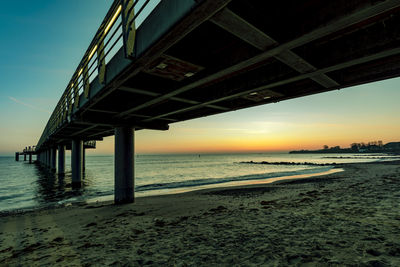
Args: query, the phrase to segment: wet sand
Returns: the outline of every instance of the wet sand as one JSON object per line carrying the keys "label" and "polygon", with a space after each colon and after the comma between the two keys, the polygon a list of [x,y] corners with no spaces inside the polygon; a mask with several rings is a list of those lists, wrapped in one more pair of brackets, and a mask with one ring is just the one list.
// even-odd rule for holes
{"label": "wet sand", "polygon": [[389,162],[338,165],[346,171],[323,176],[248,186],[210,189],[179,194],[138,198],[134,204],[116,206],[106,203],[78,205],[0,217],[0,266],[105,266],[288,266],[400,266],[400,161]]}

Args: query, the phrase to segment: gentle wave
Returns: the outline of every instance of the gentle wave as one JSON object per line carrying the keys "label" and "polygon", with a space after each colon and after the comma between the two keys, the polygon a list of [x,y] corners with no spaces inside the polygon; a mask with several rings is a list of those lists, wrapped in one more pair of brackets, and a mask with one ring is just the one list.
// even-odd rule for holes
{"label": "gentle wave", "polygon": [[287,176],[307,174],[311,174],[315,173],[329,171],[334,167],[330,166],[328,167],[307,169],[296,171],[281,172],[260,174],[247,175],[235,177],[217,178],[213,178],[190,180],[180,182],[160,183],[143,185],[135,187],[135,191],[138,192],[154,190],[171,189],[189,187],[201,186],[205,185],[218,184],[238,181],[257,180],[273,178]]}

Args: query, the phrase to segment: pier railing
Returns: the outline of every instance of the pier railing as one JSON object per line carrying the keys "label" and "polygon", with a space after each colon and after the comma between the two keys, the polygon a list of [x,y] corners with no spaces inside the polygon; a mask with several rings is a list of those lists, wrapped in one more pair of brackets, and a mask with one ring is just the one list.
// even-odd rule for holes
{"label": "pier railing", "polygon": [[136,27],[136,21],[151,0],[114,0],[114,1],[77,67],[55,108],[40,138],[36,147],[40,150],[41,146],[45,143],[49,136],[55,132],[64,124],[71,121],[71,117],[73,110],[79,108],[79,101],[81,94],[88,100],[90,93],[90,84],[97,76],[99,84],[105,84],[105,79],[106,65],[120,48],[124,47],[125,57],[135,59],[134,50]]}

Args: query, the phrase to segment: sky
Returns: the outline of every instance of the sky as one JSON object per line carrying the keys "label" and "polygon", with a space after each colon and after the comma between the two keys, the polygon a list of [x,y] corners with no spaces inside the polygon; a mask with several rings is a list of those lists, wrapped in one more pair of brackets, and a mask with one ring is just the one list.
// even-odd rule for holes
{"label": "sky", "polygon": [[[385,142],[400,141],[400,106],[397,102],[400,98],[400,79],[396,78],[384,81],[276,103],[173,124],[168,131],[153,131],[147,130],[137,131],[135,135],[135,148],[137,153],[192,153],[257,152],[287,151],[297,149],[318,149],[324,145],[348,147],[352,142],[365,142],[379,140]],[[51,114],[112,2],[111,0],[21,0],[17,1],[0,1],[0,8],[0,155],[11,155],[27,146],[36,144]],[[98,143],[96,151],[88,151],[88,154],[112,154],[114,147],[113,137],[109,137]]]}

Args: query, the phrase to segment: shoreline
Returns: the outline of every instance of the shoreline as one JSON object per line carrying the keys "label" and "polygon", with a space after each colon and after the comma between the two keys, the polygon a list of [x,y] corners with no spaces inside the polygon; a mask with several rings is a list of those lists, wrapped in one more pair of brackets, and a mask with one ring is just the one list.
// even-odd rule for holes
{"label": "shoreline", "polygon": [[[177,194],[201,190],[216,188],[241,186],[255,184],[266,184],[275,182],[277,180],[282,180],[295,178],[296,179],[301,179],[314,176],[328,175],[336,170],[340,169],[339,164],[334,164],[324,165],[324,167],[331,167],[331,169],[327,171],[320,171],[318,168],[317,172],[312,172],[313,169],[308,170],[306,169],[299,172],[304,172],[306,173],[293,174],[289,174],[286,172],[264,174],[271,177],[263,178],[254,178],[238,180],[224,181],[217,183],[212,183],[201,185],[195,185],[160,189],[140,191],[135,191],[135,198],[139,198],[157,196]],[[97,202],[105,202],[109,204],[113,204],[114,194],[106,195],[95,197],[96,196],[80,200],[72,200],[66,199],[62,200],[57,203],[49,203],[46,205],[38,206],[38,205],[14,209],[0,211],[0,217],[22,214],[44,210],[49,210],[63,208],[67,206],[80,206]]]}
{"label": "shoreline", "polygon": [[156,266],[182,266],[239,265],[243,266],[260,265],[331,265],[400,266],[400,260],[400,207],[400,161],[383,162],[339,164],[344,171],[331,174],[300,179],[289,179],[268,184],[215,188],[170,195],[154,196],[137,198],[136,203],[116,206],[105,202],[71,206],[0,217],[0,265],[36,265],[89,266],[93,264],[109,265]]}

